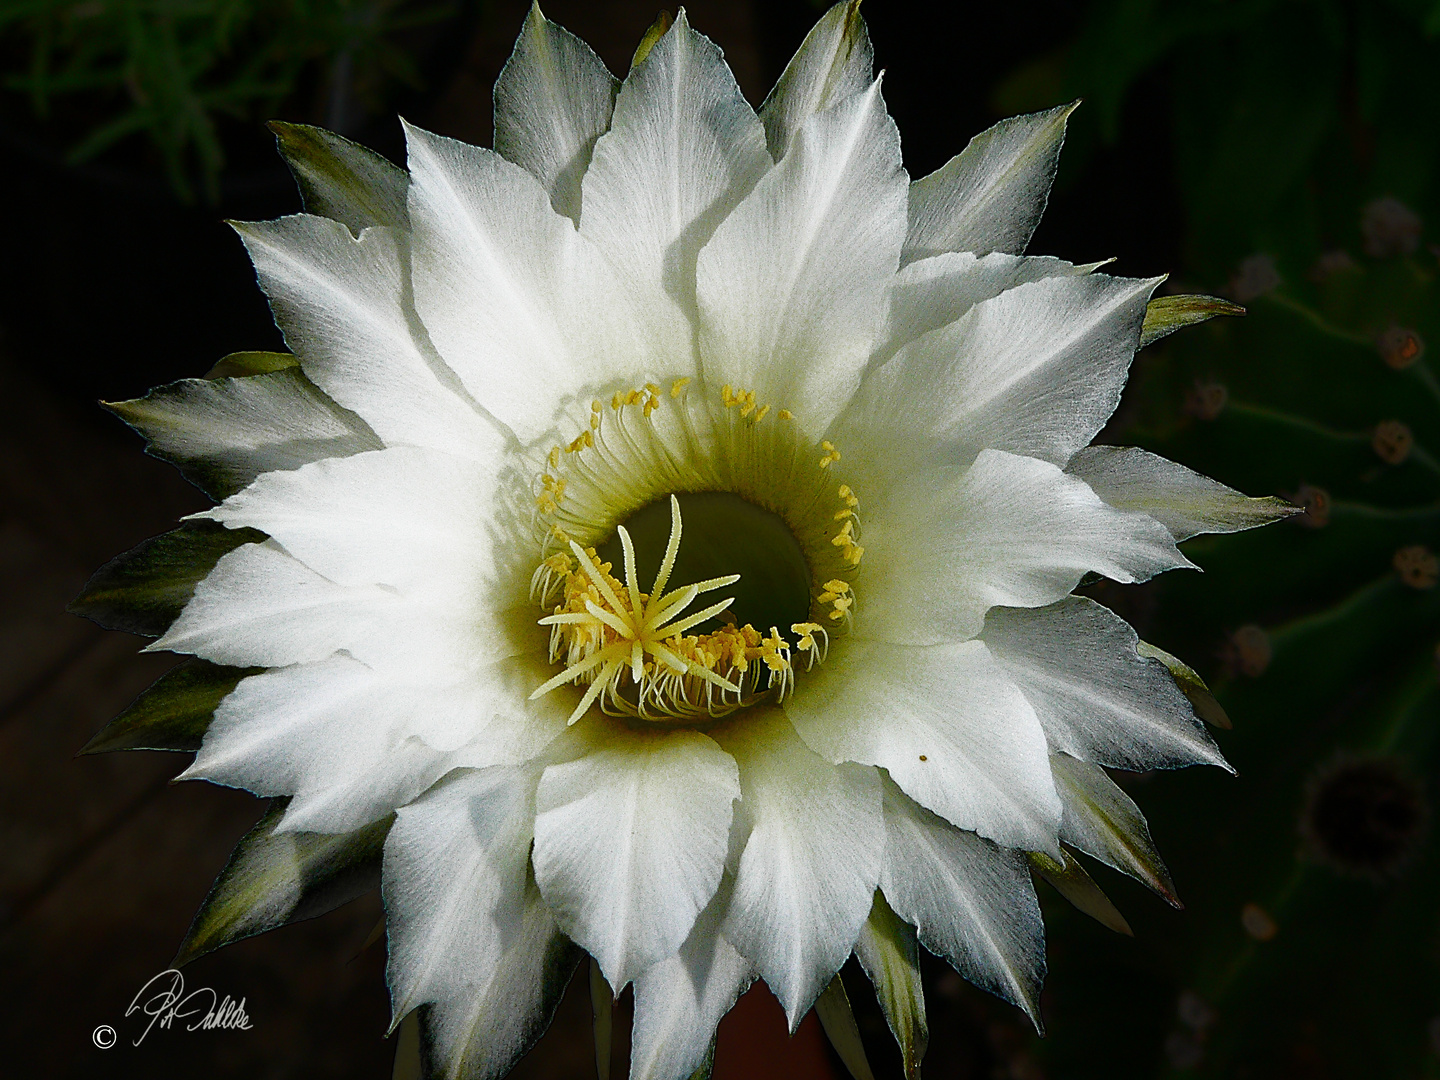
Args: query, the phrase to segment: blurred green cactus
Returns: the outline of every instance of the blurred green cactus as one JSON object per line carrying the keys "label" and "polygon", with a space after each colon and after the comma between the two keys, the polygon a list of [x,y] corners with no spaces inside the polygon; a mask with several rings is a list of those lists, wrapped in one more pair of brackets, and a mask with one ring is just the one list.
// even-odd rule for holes
{"label": "blurred green cactus", "polygon": [[1112,0],[1094,5],[1070,45],[1019,68],[995,93],[1000,110],[1086,96],[1065,161],[1072,182],[1103,143],[1155,135],[1125,129],[1127,96],[1159,88],[1169,104],[1175,183],[1186,222],[1176,291],[1216,293],[1246,305],[1250,314],[1181,331],[1141,352],[1124,404],[1102,441],[1146,447],[1253,495],[1282,494],[1307,512],[1263,531],[1190,540],[1183,548],[1206,572],[1133,588],[1100,586],[1095,597],[1122,610],[1147,640],[1195,665],[1235,723],[1218,737],[1239,778],[1208,770],[1118,778],[1142,803],[1187,910],[1172,914],[1113,873],[1094,872],[1134,928],[1136,941],[1109,936],[1059,902],[1047,906],[1051,967],[1044,1008],[1051,1035],[1010,1057],[1040,1077],[1440,1077],[1440,866],[1433,823],[1440,744],[1440,210],[1440,4],[1426,2],[1235,2]]}

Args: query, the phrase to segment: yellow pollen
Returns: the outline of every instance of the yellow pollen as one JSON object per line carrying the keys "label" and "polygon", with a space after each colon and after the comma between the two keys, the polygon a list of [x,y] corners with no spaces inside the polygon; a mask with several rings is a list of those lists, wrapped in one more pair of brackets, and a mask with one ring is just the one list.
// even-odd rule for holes
{"label": "yellow pollen", "polygon": [[672,384],[670,392],[672,398],[678,398],[681,393],[692,380],[688,377],[683,377],[675,380]]}
{"label": "yellow pollen", "polygon": [[[793,686],[792,647],[774,626],[766,637],[750,626],[729,625],[707,634],[692,635],[685,632],[707,620],[722,616],[733,602],[733,596],[688,615],[684,613],[699,595],[736,583],[740,575],[725,575],[666,592],[680,543],[682,524],[678,499],[671,494],[671,536],[649,594],[639,590],[633,541],[623,525],[617,531],[624,554],[624,582],[610,574],[611,564],[600,562],[595,550],[568,540],[570,554],[558,553],[542,561],[532,578],[532,593],[554,612],[538,621],[551,629],[550,660],[567,666],[530,695],[533,700],[567,683],[588,685],[568,721],[573,724],[595,703],[608,713],[652,719],[725,715],[774,691],[778,700]],[[818,624],[807,624],[801,649],[815,659]]]}
{"label": "yellow pollen", "polygon": [[787,421],[789,420],[793,420],[794,416],[790,410],[786,409],[780,409],[777,414],[778,419]]}

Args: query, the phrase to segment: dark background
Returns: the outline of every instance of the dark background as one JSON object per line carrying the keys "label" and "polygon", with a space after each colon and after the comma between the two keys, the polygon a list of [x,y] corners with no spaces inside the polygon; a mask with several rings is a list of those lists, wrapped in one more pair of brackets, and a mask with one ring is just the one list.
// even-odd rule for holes
{"label": "dark background", "polygon": [[[1093,593],[1209,678],[1235,725],[1217,736],[1240,777],[1209,770],[1118,777],[1145,809],[1188,908],[1180,913],[1103,867],[1093,873],[1135,926],[1135,939],[1116,937],[1045,891],[1050,961],[1041,1041],[1018,1012],[931,966],[929,1077],[1440,1077],[1440,867],[1432,837],[1440,618],[1432,550],[1440,544],[1440,390],[1422,343],[1440,340],[1435,219],[1440,209],[1440,5],[1433,0],[1098,0],[1092,3],[929,4],[868,0],[864,8],[912,176],[928,174],[996,118],[1080,98],[1048,213],[1029,250],[1082,261],[1114,257],[1116,274],[1173,274],[1165,289],[1226,295],[1249,305],[1250,316],[1189,330],[1145,351],[1106,441],[1151,447],[1254,494],[1282,493],[1308,506],[1303,518],[1239,537],[1197,539],[1185,549],[1208,573]],[[300,209],[262,120],[272,117],[328,125],[402,161],[397,113],[443,134],[490,143],[490,89],[526,11],[519,0],[363,7],[389,13],[384,33],[289,24],[299,6],[255,0],[221,43],[154,0],[104,1],[0,6],[0,372],[8,408],[0,448],[0,961],[7,1069],[16,1075],[389,1076],[382,946],[362,947],[381,914],[377,896],[195,961],[186,978],[247,1000],[251,1032],[155,1032],[138,1051],[123,1010],[143,982],[167,964],[228,850],[261,813],[244,793],[166,782],[181,766],[167,754],[70,756],[168,664],[60,611],[94,567],[204,502],[95,404],[206,371],[224,353],[281,345],[228,218],[268,218]],[[822,8],[806,2],[696,0],[689,18],[722,46],[751,103],[757,104]],[[787,1045],[773,1003],[757,991],[723,1027],[716,1076],[839,1075],[812,1021]],[[629,0],[556,0],[545,8],[621,73],[655,9]],[[582,979],[519,1076],[581,1077],[593,1068]],[[139,17],[190,66],[180,94],[153,56],[125,53],[122,15]],[[876,1071],[897,1076],[898,1060],[865,983],[846,973]],[[86,157],[107,125],[137,116],[148,125]],[[48,92],[37,91],[36,41],[56,43]],[[1382,421],[1401,421],[1411,437],[1401,452],[1375,437]],[[90,1031],[103,1022],[121,1030],[116,1049],[95,1050]],[[171,121],[198,107],[204,139]],[[244,60],[278,57],[258,76]]]}

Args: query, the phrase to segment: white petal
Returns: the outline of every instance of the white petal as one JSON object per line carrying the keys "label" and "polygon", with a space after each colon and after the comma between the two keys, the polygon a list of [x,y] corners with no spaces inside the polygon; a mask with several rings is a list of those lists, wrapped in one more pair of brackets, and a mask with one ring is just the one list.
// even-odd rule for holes
{"label": "white petal", "polygon": [[427,449],[398,447],[341,459],[317,462],[292,472],[267,475],[217,507],[194,516],[217,520],[232,528],[250,526],[264,531],[310,567],[340,585],[386,584],[408,592],[437,584],[450,590],[493,564],[491,517],[495,500],[495,470],[466,459]]}
{"label": "white petal", "polygon": [[677,954],[658,962],[635,980],[630,1080],[689,1080],[706,1058],[718,1024],[755,977],[754,967],[719,933],[719,926],[730,899],[730,885],[723,882],[709,906],[698,918],[689,938]]}
{"label": "white petal", "polygon": [[771,165],[760,122],[743,97],[717,46],[690,28],[684,12],[627,77],[616,102],[610,130],[598,141],[584,180],[581,231],[602,249],[617,273],[618,284],[629,292],[656,351],[682,375],[694,365],[694,278],[696,254],[721,221]]}
{"label": "white petal", "polygon": [[852,761],[884,767],[911,798],[960,827],[976,831],[1009,846],[1056,852],[1061,808],[1050,774],[1045,736],[1029,704],[978,641],[918,647],[851,639],[835,643],[827,662],[802,678],[784,708],[808,746],[833,762]]}
{"label": "white petal", "polygon": [[953,827],[908,799],[891,781],[884,782],[884,816],[886,832],[886,858],[881,889],[896,913],[917,927],[920,940],[930,951],[945,957],[967,980],[1022,1007],[1038,1025],[1038,995],[1045,971],[1043,925],[1024,855]]}
{"label": "white petal", "polygon": [[1071,597],[1042,608],[995,608],[987,615],[983,638],[1008,676],[1029,699],[1052,747],[1082,760],[1135,771],[1208,763],[1226,767],[1222,755],[1165,667],[1157,661],[1138,656],[1136,631],[1110,610],[1087,598]]}
{"label": "white petal", "polygon": [[526,443],[551,430],[567,397],[594,385],[646,371],[646,354],[622,295],[616,293],[598,252],[577,233],[572,222],[552,211],[547,194],[532,175],[494,152],[428,133],[407,124],[415,306],[438,351],[476,399]]}
{"label": "white petal", "polygon": [[879,875],[884,843],[878,777],[875,769],[854,765],[833,766],[808,749],[779,710],[752,708],[735,722],[711,732],[739,762],[742,798],[736,818],[745,838],[733,895],[721,932],[756,968],[787,1011],[792,1032],[851,951],[868,914]]}
{"label": "white petal", "polygon": [[873,49],[865,23],[859,12],[859,0],[844,0],[834,4],[809,32],[760,109],[760,117],[765,126],[768,147],[773,158],[778,161],[783,157],[805,120],[854,94],[862,92],[872,83]]}
{"label": "white petal", "polygon": [[503,1075],[545,1029],[581,953],[558,931],[527,870],[535,780],[534,769],[492,769],[457,774],[400,812],[386,842],[383,882],[390,950],[387,970],[396,1020],[420,1003],[434,1003],[427,1018],[438,1076],[494,1080]]}
{"label": "white petal", "polygon": [[195,761],[182,777],[200,778],[266,796],[293,796],[280,831],[345,832],[375,820],[412,800],[446,770],[445,754],[406,734],[404,720],[417,693],[395,693],[371,671],[349,657],[337,656],[325,661],[276,670],[244,679],[218,708]]}
{"label": "white petal", "polygon": [[960,319],[911,341],[868,377],[844,419],[852,449],[892,470],[903,471],[943,462],[965,465],[978,450],[988,447],[1036,457],[1063,466],[1101,430],[1118,403],[1134,352],[1148,296],[1159,281],[1090,275],[1051,277],[1017,286],[975,305]]}
{"label": "white petal", "polygon": [[524,701],[539,671],[516,679],[516,662],[502,662],[465,681],[447,684],[394,678],[342,654],[322,661],[277,669],[245,679],[220,704],[193,765],[184,774],[269,796],[293,796],[281,830],[348,831],[406,804],[452,767],[518,762],[532,758],[566,728],[559,708]]}
{"label": "white petal", "polygon": [[976,305],[1019,285],[1052,277],[1082,276],[1094,271],[1095,264],[1078,265],[1050,257],[1014,256],[998,252],[979,257],[967,252],[941,254],[911,263],[900,270],[891,287],[886,328],[875,354],[885,360],[902,346],[920,336],[954,322]]}
{"label": "white petal", "polygon": [[898,133],[885,109],[877,80],[867,92],[850,97],[804,123],[787,154],[719,228],[699,256],[697,285],[702,319],[701,350],[708,380],[754,390],[761,402],[792,410],[804,428],[819,434],[852,395],[880,327],[885,291],[895,272],[904,228],[904,184]]}
{"label": "white petal", "polygon": [[1142,882],[1177,906],[1178,902],[1169,874],[1156,850],[1143,814],[1126,793],[1115,784],[1099,766],[1079,761],[1065,754],[1054,754],[1052,758],[1052,769],[1064,808],[1060,837],[1067,844]]}
{"label": "white petal", "polygon": [[500,155],[531,172],[548,192],[555,211],[579,222],[581,206],[581,180],[590,161],[595,142],[608,128],[619,83],[587,44],[546,18],[536,3],[531,8],[514,48],[494,87],[494,148]]}
{"label": "white petal", "polygon": [[403,238],[389,228],[369,228],[356,240],[340,222],[303,214],[269,222],[236,224],[289,348],[298,356],[305,374],[341,405],[360,415],[388,445],[421,445],[484,458],[493,452],[496,437],[488,422],[457,393],[453,375],[443,369],[423,339],[417,339],[409,310]]}
{"label": "white petal", "polygon": [[240,488],[262,473],[296,468],[312,460],[349,455],[381,447],[379,439],[359,417],[339,407],[294,368],[245,378],[190,379],[151,391],[145,398],[109,406],[149,441],[151,453],[206,475],[218,472],[224,490]]}
{"label": "white petal", "polygon": [[538,789],[534,860],[537,881],[561,928],[596,959],[611,986],[620,989],[655,962],[675,953],[690,933],[697,915],[713,897],[723,870],[734,801],[740,793],[735,762],[707,736],[692,730],[639,730],[598,717],[575,730],[574,759],[546,767]]}
{"label": "white petal", "polygon": [[1146,515],[1109,508],[1084,484],[1048,462],[985,449],[968,470],[935,470],[906,479],[889,498],[868,499],[865,535],[864,590],[855,620],[864,637],[916,645],[971,638],[980,633],[986,611],[993,606],[1040,607],[1066,596],[1091,570],[1122,583],[1142,581],[1164,570],[1193,565],[1177,550],[1167,530]]}
{"label": "white petal", "polygon": [[1023,252],[1045,209],[1063,141],[1066,121],[1075,103],[1037,113],[1006,119],[974,137],[963,151],[950,160],[944,167],[911,185],[909,199],[909,230],[905,245],[905,262],[946,251],[972,251],[981,255],[995,250],[1017,254]]}
{"label": "white petal", "polygon": [[169,630],[146,650],[190,653],[219,664],[235,666],[280,666],[324,659],[383,624],[403,605],[395,594],[377,586],[344,587],[327,580],[284,551],[275,541],[240,546],[220,559],[211,573],[197,585],[193,596]]}
{"label": "white petal", "polygon": [[1231,533],[1263,525],[1298,512],[1298,508],[1276,497],[1252,498],[1174,462],[1144,450],[1131,447],[1093,446],[1080,450],[1068,464],[1066,471],[1085,480],[1108,504],[1123,509],[1144,512],[1164,524],[1178,542],[1202,533]]}

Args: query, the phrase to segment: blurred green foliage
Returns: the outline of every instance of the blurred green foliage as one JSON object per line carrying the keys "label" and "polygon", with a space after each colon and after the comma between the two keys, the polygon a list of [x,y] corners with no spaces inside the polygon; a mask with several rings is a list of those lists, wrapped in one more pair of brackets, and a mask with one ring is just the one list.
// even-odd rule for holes
{"label": "blurred green foliage", "polygon": [[4,87],[27,98],[37,118],[74,130],[67,154],[72,164],[87,161],[134,137],[144,137],[156,153],[174,191],[187,202],[199,191],[213,201],[226,159],[224,140],[216,121],[226,117],[257,124],[277,113],[308,77],[335,92],[375,98],[392,82],[419,83],[413,59],[396,41],[397,33],[448,14],[449,5],[422,6],[402,0],[11,0],[0,6],[0,45],[9,61]]}
{"label": "blurred green foliage", "polygon": [[[1247,304],[1250,315],[1185,331],[1140,355],[1123,408],[1102,441],[1145,446],[1253,494],[1282,494],[1309,507],[1306,515],[1250,534],[1194,539],[1184,549],[1206,572],[1096,594],[1136,622],[1146,638],[1192,662],[1209,679],[1236,726],[1218,737],[1239,779],[1208,770],[1122,779],[1146,811],[1189,910],[1171,914],[1114,874],[1103,878],[1140,937],[1120,942],[1058,903],[1047,905],[1052,972],[1045,1002],[1051,1037],[1024,1050],[1046,1075],[1069,1077],[1440,1077],[1440,846],[1434,842],[1440,738],[1440,589],[1435,583],[1440,533],[1440,125],[1440,5],[1433,0],[1104,0],[1065,47],[1022,66],[995,89],[996,111],[1009,113],[1082,96],[1061,172],[1081,177],[1101,146],[1142,144],[1169,155],[1183,220],[1183,265],[1174,268],[1177,291],[1211,291]],[[1160,110],[1134,108],[1140,94],[1159,96]],[[1135,119],[1169,113],[1165,131]]]}

